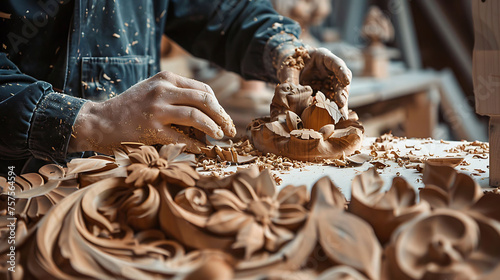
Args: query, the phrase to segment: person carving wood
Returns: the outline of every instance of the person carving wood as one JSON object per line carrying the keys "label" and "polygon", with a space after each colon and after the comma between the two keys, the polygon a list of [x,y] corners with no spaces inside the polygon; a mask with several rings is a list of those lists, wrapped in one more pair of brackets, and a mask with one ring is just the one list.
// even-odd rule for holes
{"label": "person carving wood", "polygon": [[25,167],[25,173],[40,166],[40,160],[64,164],[69,158],[82,155],[84,151],[108,153],[122,141],[139,141],[149,144],[187,143],[189,152],[198,152],[202,144],[171,125],[191,126],[215,138],[235,135],[235,130],[231,120],[219,104],[210,87],[202,83],[165,72],[158,73],[160,40],[163,33],[195,56],[207,59],[248,79],[256,79],[281,84],[296,74],[280,66],[299,47],[307,48],[310,58],[306,62],[297,82],[307,84],[314,80],[335,79],[341,81],[343,87],[332,92],[333,100],[341,107],[347,107],[347,93],[351,75],[344,62],[327,50],[307,47],[297,39],[300,34],[300,26],[292,20],[276,13],[268,0],[238,1],[180,1],[176,0],[130,1],[48,0],[31,2],[8,0],[0,3],[0,123],[3,131],[0,135],[0,173],[6,172],[7,166]]}

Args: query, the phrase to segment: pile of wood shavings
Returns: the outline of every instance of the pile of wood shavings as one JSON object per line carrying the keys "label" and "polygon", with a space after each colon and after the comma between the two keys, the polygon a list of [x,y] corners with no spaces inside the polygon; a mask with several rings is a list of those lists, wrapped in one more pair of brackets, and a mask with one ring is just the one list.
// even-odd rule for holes
{"label": "pile of wood shavings", "polygon": [[[474,158],[487,159],[489,152],[489,145],[478,141],[470,142],[466,142],[456,147],[444,151],[452,155],[443,157],[436,157],[431,153],[424,155],[417,153],[423,148],[412,145],[404,145],[410,151],[402,151],[395,146],[398,142],[406,140],[408,138],[395,136],[389,133],[376,138],[375,142],[369,148],[369,156],[358,151],[350,156],[344,156],[339,159],[327,160],[323,160],[322,164],[343,168],[361,165],[367,161],[378,169],[381,170],[389,166],[389,162],[395,162],[401,167],[408,169],[414,169],[421,174],[426,162],[432,162],[435,164],[443,164],[457,166],[468,166],[471,164],[462,158],[466,154],[473,154]],[[289,158],[270,153],[264,155],[254,148],[252,144],[248,140],[231,143],[238,154],[256,156],[255,160],[251,165],[258,165],[260,172],[266,168],[270,170],[278,186],[282,180],[278,175],[283,174],[292,169],[301,169],[301,172],[305,167],[316,163],[299,161],[289,159]],[[230,162],[207,158],[200,158],[198,162],[198,167],[202,167],[202,171],[210,172],[211,176],[222,178],[235,172],[223,170],[231,164]],[[422,144],[429,144],[436,143],[431,138],[423,139]],[[470,175],[479,176],[486,171],[478,169]],[[238,170],[248,168],[249,165],[248,165],[238,166]],[[440,140],[440,143],[447,144],[444,140]],[[468,170],[462,167],[461,170]]]}
{"label": "pile of wood shavings", "polygon": [[446,150],[445,151],[449,153],[455,153],[459,154],[460,153],[473,154],[475,158],[479,158],[484,159],[488,158],[489,150],[489,145],[490,144],[477,141],[473,141],[475,142],[467,142],[456,147]]}
{"label": "pile of wood shavings", "polygon": [[[230,149],[243,156],[256,156],[256,159],[250,164],[246,164],[243,166],[238,166],[237,170],[248,168],[250,166],[254,165],[258,166],[260,172],[265,169],[270,170],[274,180],[279,185],[282,181],[278,174],[283,174],[293,168],[300,169],[313,163],[289,159],[289,158],[270,153],[264,155],[254,148],[252,144],[247,140],[241,140],[234,143],[230,140]],[[203,156],[198,158],[197,167],[202,169],[200,171],[209,172],[212,177],[222,178],[235,173],[234,171],[225,171],[225,169],[232,164],[238,165],[237,163],[233,163],[217,158],[210,158]]]}
{"label": "pile of wood shavings", "polygon": [[[444,151],[453,154],[463,155],[472,154],[474,159],[488,159],[489,155],[489,143],[485,143],[477,141],[472,142],[468,142],[464,141],[465,143],[459,145],[453,148]],[[487,171],[480,169],[473,169],[476,171],[470,174],[473,176],[480,176]],[[471,165],[464,161],[465,165]],[[461,170],[468,170],[462,167]]]}
{"label": "pile of wood shavings", "polygon": [[[471,164],[463,159],[463,154],[458,154],[462,151],[471,154],[475,154],[479,158],[487,158],[487,154],[489,153],[489,145],[486,143],[482,143],[477,141],[470,143],[465,143],[457,147],[445,151],[449,153],[455,153],[457,154],[444,157],[434,157],[434,154],[420,155],[415,151],[421,151],[421,147],[411,146],[405,146],[410,152],[403,152],[394,147],[399,141],[408,139],[405,137],[397,137],[390,134],[385,134],[377,138],[370,148],[370,156],[372,156],[370,163],[379,169],[383,169],[388,166],[385,162],[389,161],[396,162],[398,165],[407,169],[414,169],[422,173],[425,162],[431,162],[435,164],[458,166],[467,166]],[[425,141],[421,144],[430,144],[434,143],[430,138]],[[449,144],[441,139],[440,143],[445,144]],[[479,173],[485,173],[481,170],[478,170]],[[464,167],[462,170],[466,170]]]}

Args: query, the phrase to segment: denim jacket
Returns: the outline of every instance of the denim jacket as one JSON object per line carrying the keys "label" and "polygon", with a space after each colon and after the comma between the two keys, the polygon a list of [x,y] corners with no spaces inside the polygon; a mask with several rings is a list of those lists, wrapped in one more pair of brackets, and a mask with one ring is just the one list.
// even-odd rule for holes
{"label": "denim jacket", "polygon": [[73,124],[80,109],[87,100],[102,101],[121,93],[136,83],[153,75],[159,71],[159,57],[161,36],[165,34],[195,56],[207,59],[246,78],[276,82],[276,71],[273,66],[272,59],[283,45],[302,45],[296,39],[300,33],[300,26],[295,22],[277,14],[267,0],[42,0],[2,0],[0,4],[0,135],[0,175],[9,165],[22,166],[28,159],[33,158],[60,163],[65,162]]}

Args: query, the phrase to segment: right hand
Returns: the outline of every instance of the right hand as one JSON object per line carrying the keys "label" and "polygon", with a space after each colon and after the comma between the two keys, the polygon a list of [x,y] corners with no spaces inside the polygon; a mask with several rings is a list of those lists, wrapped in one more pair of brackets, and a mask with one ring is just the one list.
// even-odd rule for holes
{"label": "right hand", "polygon": [[230,117],[219,104],[211,88],[206,84],[168,72],[160,72],[154,76],[135,85],[116,97],[100,103],[88,101],[81,109],[75,122],[73,137],[71,138],[68,152],[77,152],[90,150],[102,153],[109,154],[124,141],[130,141],[141,142],[149,145],[154,144],[187,143],[187,151],[199,153],[204,144],[187,136],[171,126],[173,124],[193,127],[207,134],[216,139],[221,139],[224,135],[233,136],[237,133]]}
{"label": "right hand", "polygon": [[291,53],[291,47],[283,47],[279,65],[277,72],[277,76],[281,83],[290,83],[298,85],[309,85],[316,91],[322,91],[328,98],[336,103],[345,119],[348,119],[348,101],[349,89],[352,78],[352,73],[346,65],[344,61],[325,48],[319,48],[307,47],[307,52],[309,56],[301,56],[304,61],[304,68],[300,69],[296,67],[291,67],[286,65],[287,61],[298,53]]}

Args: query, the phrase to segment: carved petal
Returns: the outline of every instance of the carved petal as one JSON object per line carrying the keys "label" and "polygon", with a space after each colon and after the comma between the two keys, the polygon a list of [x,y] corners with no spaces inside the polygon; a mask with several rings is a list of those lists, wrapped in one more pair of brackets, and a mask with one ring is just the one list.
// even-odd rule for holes
{"label": "carved petal", "polygon": [[326,205],[332,206],[337,209],[344,209],[347,202],[346,198],[344,196],[331,180],[326,176],[319,179],[313,186],[311,193],[311,204],[313,205],[317,204]]}
{"label": "carved petal", "polygon": [[270,251],[274,252],[280,248],[284,243],[293,239],[294,235],[292,232],[285,228],[273,225],[274,224],[269,224],[269,226],[264,228],[265,244],[265,248]]}
{"label": "carved petal", "polygon": [[113,161],[108,159],[98,158],[79,158],[71,160],[68,164],[68,174],[74,174],[86,172],[97,171],[104,171],[119,166]]}
{"label": "carved petal", "polygon": [[254,186],[256,194],[260,197],[264,197],[266,196],[272,198],[273,198],[276,192],[276,189],[275,182],[272,177],[268,169],[264,169],[260,174],[257,179],[257,182],[256,186]]}
{"label": "carved petal", "polygon": [[247,204],[243,203],[233,192],[223,189],[216,189],[213,193],[209,198],[211,203],[215,209],[219,210],[226,209],[232,209],[236,211],[242,211],[246,208]]}
{"label": "carved petal", "polygon": [[232,246],[234,249],[241,248],[245,248],[245,259],[249,259],[253,253],[263,248],[265,243],[264,236],[264,231],[263,227],[259,224],[254,222],[249,222],[239,231],[237,236],[236,241]]}
{"label": "carved petal", "polygon": [[298,226],[304,222],[307,216],[307,211],[303,206],[295,204],[290,204],[286,205],[282,205],[279,209],[279,213],[277,217],[272,220],[275,224],[291,229],[295,229]]}
{"label": "carved petal", "polygon": [[363,220],[351,214],[330,208],[317,213],[318,217],[319,242],[330,259],[336,263],[347,265],[365,273],[371,279],[380,279],[380,265],[382,250],[380,245],[370,225]]}
{"label": "carved petal", "polygon": [[474,179],[467,175],[462,173],[457,174],[452,190],[451,196],[450,207],[457,210],[468,208],[472,206],[479,198],[482,194],[481,189]]}
{"label": "carved petal", "polygon": [[423,177],[423,181],[425,185],[434,185],[443,189],[446,193],[452,185],[455,180],[455,177],[457,173],[452,167],[448,166],[441,166],[433,165],[430,163],[426,163],[424,170]]}
{"label": "carved petal", "polygon": [[365,204],[371,205],[377,202],[383,195],[380,191],[384,183],[382,179],[378,173],[377,173],[375,168],[370,168],[369,170],[355,177],[352,183],[352,195],[357,199]]}
{"label": "carved petal", "polygon": [[171,144],[162,146],[162,147],[159,152],[159,156],[170,161],[172,161],[173,160],[183,152],[186,146],[186,144],[182,143],[184,144]]}
{"label": "carved petal", "polygon": [[274,133],[280,136],[286,137],[290,137],[290,133],[284,128],[282,124],[277,121],[273,121],[275,122],[266,123],[263,125],[267,126],[265,127]]}
{"label": "carved petal", "polygon": [[118,149],[116,149],[112,152],[114,152],[115,162],[120,166],[127,166],[131,164],[130,160],[127,153],[124,149],[120,148]]}
{"label": "carved petal", "polygon": [[255,200],[258,200],[258,196],[252,186],[245,180],[240,178],[236,178],[233,183],[233,187],[240,200],[244,202],[244,203],[248,203]]}
{"label": "carved petal", "polygon": [[433,185],[426,185],[426,187],[425,188],[420,190],[420,199],[428,202],[433,209],[442,208],[447,208],[448,206],[449,200],[447,194],[443,189]]}
{"label": "carved petal", "polygon": [[492,193],[486,193],[486,194],[482,196],[472,208],[471,210],[474,212],[479,213],[484,216],[495,220],[500,222],[500,212],[498,208],[500,204],[500,195]]}
{"label": "carved petal", "polygon": [[121,145],[126,153],[129,154],[134,152],[138,152],[140,151],[140,147],[145,145],[145,144],[137,142],[121,142]]}
{"label": "carved petal", "polygon": [[286,112],[286,123],[288,127],[289,132],[290,131],[303,128],[303,126],[301,118],[295,113],[289,110],[287,111]]}
{"label": "carved petal", "polygon": [[392,186],[387,193],[374,205],[381,208],[390,209],[395,209],[398,213],[400,209],[414,205],[415,205],[416,195],[415,191],[412,186],[409,185],[406,180],[400,177],[394,177]]}
{"label": "carved petal", "polygon": [[64,169],[60,166],[55,164],[48,164],[41,167],[38,172],[46,179],[59,179],[64,177],[65,173]]}
{"label": "carved petal", "polygon": [[325,125],[319,129],[319,132],[323,134],[323,139],[327,139],[331,137],[335,131],[335,125],[331,124],[326,124],[328,125]]}
{"label": "carved petal", "polygon": [[210,231],[218,234],[227,235],[231,235],[235,234],[239,231],[242,231],[242,227],[249,223],[252,223],[253,218],[250,216],[241,212],[230,210],[220,210],[211,215],[208,220],[206,225],[206,229]]}
{"label": "carved petal", "polygon": [[281,204],[297,204],[301,205],[305,204],[308,200],[307,186],[303,185],[296,187],[292,185],[289,185],[285,187],[279,192],[277,200]]}
{"label": "carved petal", "polygon": [[318,107],[322,107],[326,109],[331,117],[333,118],[334,124],[338,123],[342,117],[342,114],[339,109],[337,104],[334,102],[332,102],[328,99],[325,96],[322,92],[317,92],[316,96],[317,104]]}

